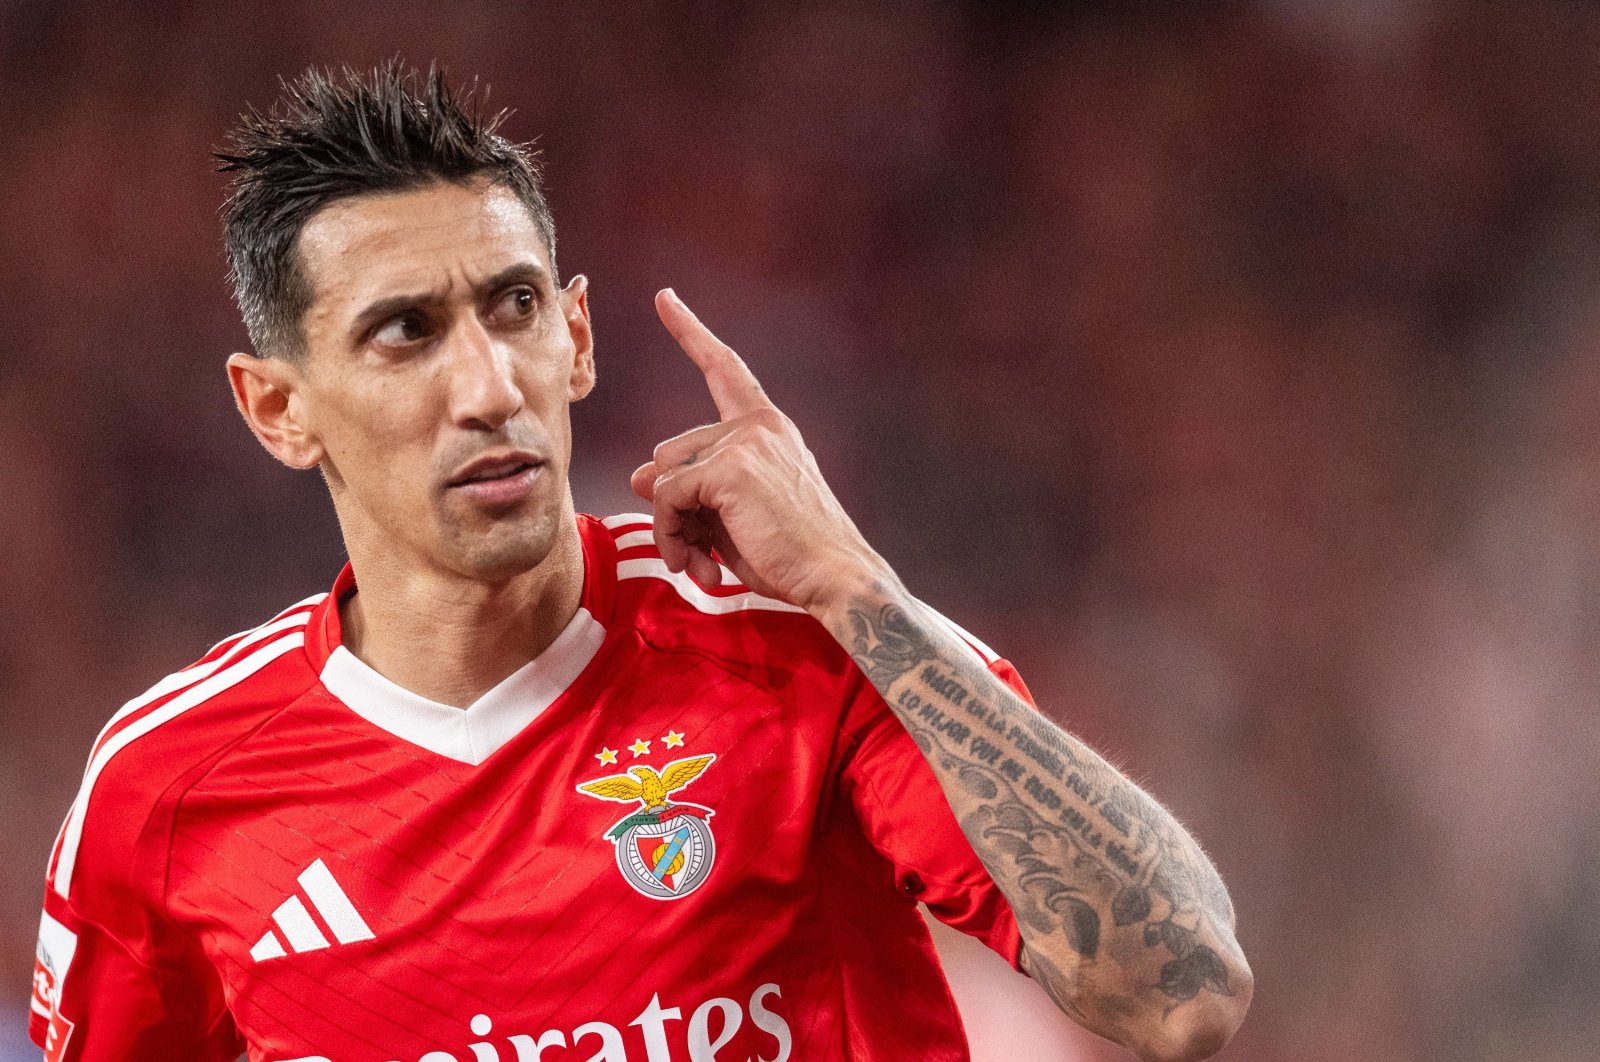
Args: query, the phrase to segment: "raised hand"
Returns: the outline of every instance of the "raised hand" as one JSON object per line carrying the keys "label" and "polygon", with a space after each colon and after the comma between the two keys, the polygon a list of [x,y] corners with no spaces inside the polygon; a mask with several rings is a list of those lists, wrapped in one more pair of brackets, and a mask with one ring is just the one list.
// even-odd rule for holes
{"label": "raised hand", "polygon": [[[633,490],[654,503],[656,542],[668,566],[712,587],[721,580],[714,552],[750,588],[807,609],[844,647],[921,749],[968,841],[1017,915],[1024,965],[1064,1012],[1092,1030],[1129,1047],[1149,1061],[1204,1058],[1220,1048],[1244,1018],[1254,981],[1235,937],[1232,904],[1215,869],[1180,823],[1094,751],[1028,704],[908,591],[862,538],[827,486],[795,427],[770,401],[739,356],[713,336],[669,289],[657,294],[656,307],[667,328],[702,372],[722,419],[667,440],[632,476]],[[932,723],[929,719],[974,720],[983,732]]]}
{"label": "raised hand", "polygon": [[867,578],[890,574],[886,564],[869,548],[830,490],[794,424],[776,408],[741,358],[707,329],[670,288],[657,293],[656,308],[664,325],[703,375],[721,420],[695,428],[657,445],[651,460],[632,473],[631,489],[653,503],[655,541],[670,571],[687,571],[704,586],[717,586],[721,580],[718,557],[741,582],[758,592],[810,610],[832,591]]}

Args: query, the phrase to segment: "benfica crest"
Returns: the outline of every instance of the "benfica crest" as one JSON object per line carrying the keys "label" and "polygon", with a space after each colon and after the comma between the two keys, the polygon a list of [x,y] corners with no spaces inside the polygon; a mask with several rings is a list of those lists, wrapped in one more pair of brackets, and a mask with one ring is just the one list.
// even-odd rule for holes
{"label": "benfica crest", "polygon": [[716,850],[708,819],[714,811],[703,806],[669,801],[668,795],[688,785],[716,759],[715,753],[674,760],[659,772],[646,765],[632,766],[627,772],[583,782],[576,787],[580,792],[602,799],[641,803],[639,810],[615,823],[602,836],[614,843],[618,867],[627,883],[644,895],[661,900],[679,899],[698,888],[709,876]]}

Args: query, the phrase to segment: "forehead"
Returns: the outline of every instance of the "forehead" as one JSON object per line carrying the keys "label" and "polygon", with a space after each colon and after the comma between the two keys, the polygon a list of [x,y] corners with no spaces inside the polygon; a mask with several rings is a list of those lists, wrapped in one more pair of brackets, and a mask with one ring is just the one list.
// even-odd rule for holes
{"label": "forehead", "polygon": [[354,313],[371,300],[401,294],[435,293],[493,275],[517,262],[537,261],[546,271],[550,270],[543,238],[524,204],[508,189],[481,180],[463,184],[441,182],[401,192],[367,195],[339,200],[322,209],[304,224],[297,243],[299,261],[313,294],[310,318]]}

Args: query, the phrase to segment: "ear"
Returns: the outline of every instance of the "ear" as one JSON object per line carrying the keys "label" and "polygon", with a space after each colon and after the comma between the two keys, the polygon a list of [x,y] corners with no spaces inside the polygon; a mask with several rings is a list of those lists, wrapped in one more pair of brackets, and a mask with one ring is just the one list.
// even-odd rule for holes
{"label": "ear", "polygon": [[587,396],[593,389],[596,379],[592,333],[587,296],[588,281],[585,275],[577,274],[571,278],[559,296],[566,324],[575,349],[574,361],[569,381],[569,401],[577,401]]}
{"label": "ear", "polygon": [[296,367],[278,358],[261,358],[235,352],[227,360],[227,370],[236,405],[245,421],[262,445],[278,460],[292,468],[305,469],[317,466],[325,455],[324,447],[305,422],[302,404],[297,394],[302,378]]}

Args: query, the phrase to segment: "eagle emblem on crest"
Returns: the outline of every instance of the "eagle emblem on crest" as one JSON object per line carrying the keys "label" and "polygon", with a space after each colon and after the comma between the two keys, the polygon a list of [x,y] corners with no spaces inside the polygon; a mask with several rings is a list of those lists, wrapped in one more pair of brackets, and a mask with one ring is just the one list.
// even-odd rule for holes
{"label": "eagle emblem on crest", "polygon": [[610,775],[577,784],[577,791],[596,798],[627,803],[638,801],[640,808],[609,827],[602,835],[615,845],[618,866],[625,880],[637,891],[656,900],[680,899],[698,888],[708,878],[715,856],[715,844],[708,820],[714,811],[704,806],[669,800],[670,795],[688,786],[714,762],[717,754],[712,753],[676,759],[659,770],[643,764],[630,767],[626,773]]}

